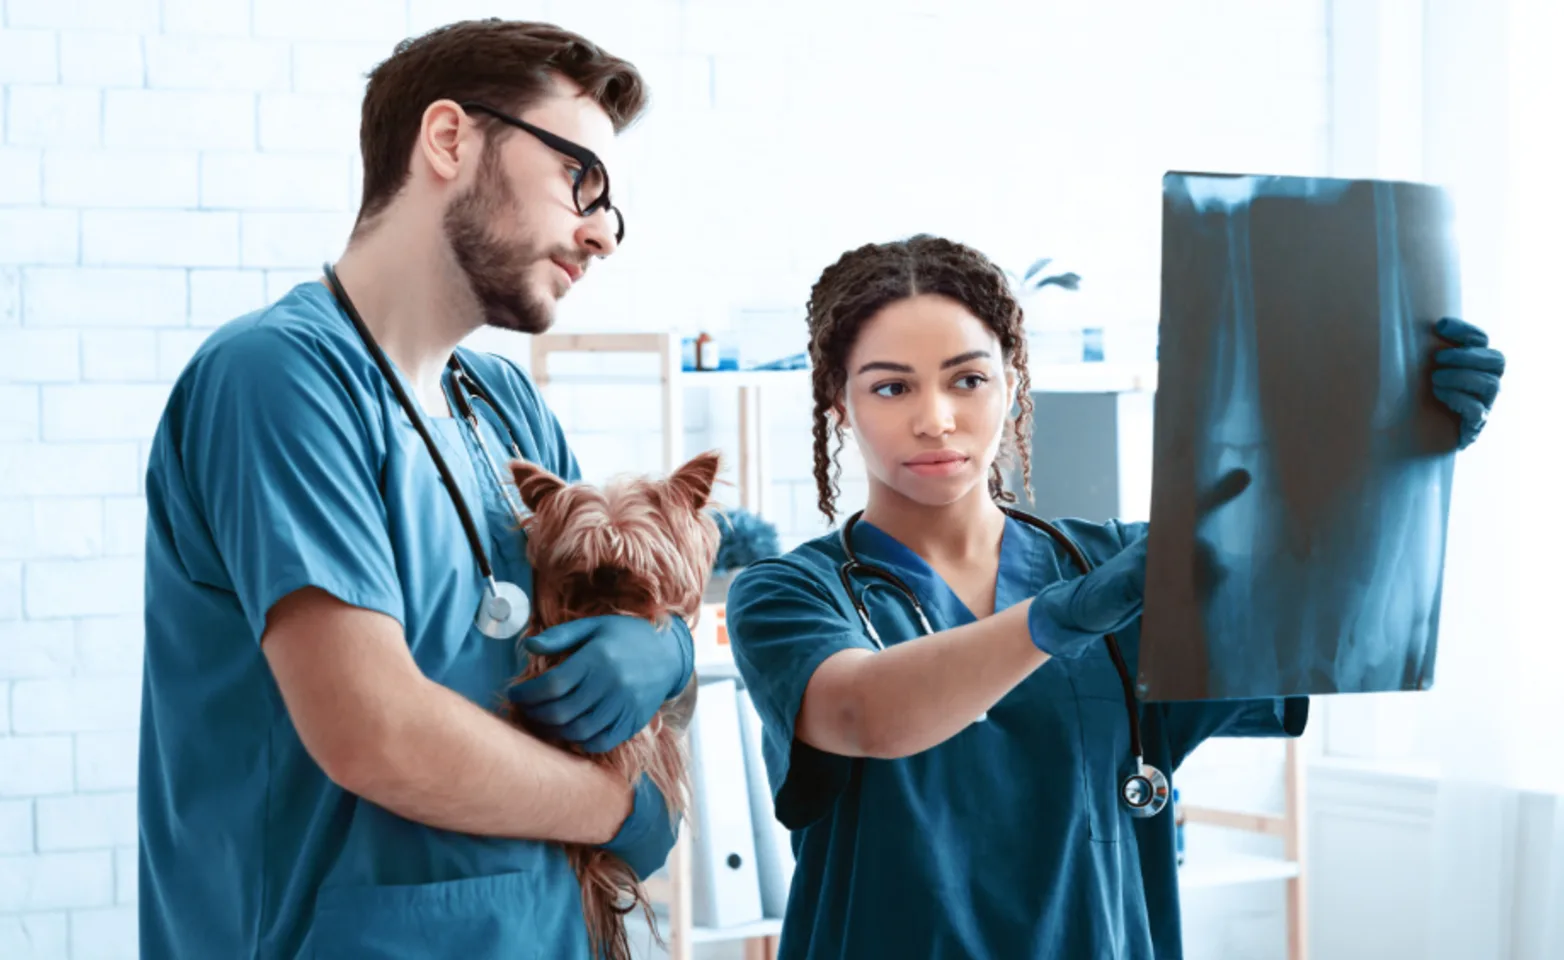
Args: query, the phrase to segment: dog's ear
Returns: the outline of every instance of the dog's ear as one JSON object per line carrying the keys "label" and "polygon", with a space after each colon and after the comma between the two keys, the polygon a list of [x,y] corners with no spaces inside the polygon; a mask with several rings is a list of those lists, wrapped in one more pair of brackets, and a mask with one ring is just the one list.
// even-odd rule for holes
{"label": "dog's ear", "polygon": [[523,502],[532,512],[538,512],[547,500],[566,486],[566,482],[542,466],[522,460],[513,460],[510,465],[511,472]]}
{"label": "dog's ear", "polygon": [[708,451],[698,455],[680,467],[668,478],[667,485],[671,491],[690,505],[691,510],[698,511],[704,508],[710,500],[711,491],[721,464],[720,454],[716,451]]}

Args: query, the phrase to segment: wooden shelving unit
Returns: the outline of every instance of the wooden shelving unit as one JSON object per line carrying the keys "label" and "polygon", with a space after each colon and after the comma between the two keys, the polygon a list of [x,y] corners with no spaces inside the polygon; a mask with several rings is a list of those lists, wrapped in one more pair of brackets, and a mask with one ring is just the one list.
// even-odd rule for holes
{"label": "wooden shelving unit", "polygon": [[[550,384],[658,384],[661,388],[663,470],[670,471],[683,462],[684,394],[688,388],[736,388],[739,413],[739,447],[737,454],[739,506],[764,517],[769,496],[764,481],[765,449],[761,441],[764,412],[761,393],[768,387],[808,383],[808,370],[736,370],[695,372],[682,370],[681,337],[675,332],[654,333],[540,334],[531,339],[531,373],[540,390]],[[585,375],[553,376],[548,369],[550,356],[561,353],[609,353],[653,354],[660,358],[656,377]]]}
{"label": "wooden shelving unit", "polygon": [[1279,838],[1284,843],[1282,858],[1226,853],[1205,857],[1192,855],[1179,870],[1180,889],[1189,890],[1262,882],[1282,882],[1286,883],[1287,949],[1288,960],[1306,960],[1308,953],[1307,887],[1305,807],[1305,772],[1300,741],[1292,739],[1285,742],[1284,779],[1284,808],[1280,814],[1258,813],[1185,803],[1179,804],[1187,823],[1208,825]]}

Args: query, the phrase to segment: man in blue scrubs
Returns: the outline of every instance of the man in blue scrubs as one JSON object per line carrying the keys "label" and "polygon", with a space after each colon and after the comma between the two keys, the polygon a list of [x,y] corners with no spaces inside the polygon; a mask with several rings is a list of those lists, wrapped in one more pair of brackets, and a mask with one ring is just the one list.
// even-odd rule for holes
{"label": "man in blue scrubs", "polygon": [[[483,324],[534,334],[550,327],[556,301],[623,237],[606,173],[616,134],[641,112],[645,94],[635,69],[573,34],[540,25],[491,21],[453,25],[403,45],[370,76],[363,109],[364,196],[359,221],[335,272],[409,398],[404,406],[327,285],[313,280],[214,333],[178,378],[151,449],[147,475],[146,643],[139,795],[142,958],[588,957],[578,885],[558,843],[602,844],[644,876],[661,865],[675,840],[664,801],[648,779],[634,785],[501,721],[495,710],[509,694],[548,732],[597,752],[621,743],[670,698],[694,694],[689,632],[613,617],[574,622],[527,641],[534,652],[576,651],[562,668],[509,688],[521,666],[513,641],[490,638],[474,627],[485,587],[452,498],[468,504],[497,579],[531,586],[515,518],[471,427],[453,414],[446,364],[454,351],[494,403],[479,405],[481,438],[491,452],[511,450],[572,480],[579,472],[557,422],[528,378],[510,361],[457,346]],[[447,490],[409,409],[425,422],[459,489]]]}

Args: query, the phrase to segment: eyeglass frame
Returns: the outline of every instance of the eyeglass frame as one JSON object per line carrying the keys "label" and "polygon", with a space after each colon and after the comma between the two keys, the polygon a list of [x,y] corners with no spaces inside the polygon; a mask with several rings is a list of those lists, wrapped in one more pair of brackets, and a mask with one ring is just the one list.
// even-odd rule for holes
{"label": "eyeglass frame", "polygon": [[[579,164],[573,183],[573,201],[580,217],[590,217],[600,210],[606,209],[614,214],[618,225],[615,237],[616,245],[622,243],[625,231],[625,219],[622,212],[610,200],[611,182],[606,166],[593,150],[521,119],[505,113],[480,102],[469,101],[459,104],[464,111],[481,113],[531,134],[549,148],[574,160]],[[593,167],[601,169],[604,182],[602,195],[584,210],[580,198],[580,191],[585,178]]]}

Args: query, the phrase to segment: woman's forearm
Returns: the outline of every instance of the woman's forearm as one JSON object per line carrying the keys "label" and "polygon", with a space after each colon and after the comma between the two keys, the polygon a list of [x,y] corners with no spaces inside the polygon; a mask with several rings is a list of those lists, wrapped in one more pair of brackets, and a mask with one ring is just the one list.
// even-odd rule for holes
{"label": "woman's forearm", "polygon": [[912,755],[939,744],[965,729],[1049,658],[1031,642],[1027,622],[1030,600],[977,622],[897,644],[879,652],[846,651],[823,662],[809,682],[798,722],[798,736],[817,748],[842,755],[891,759]]}

